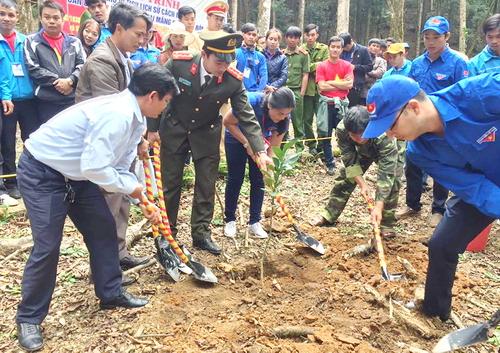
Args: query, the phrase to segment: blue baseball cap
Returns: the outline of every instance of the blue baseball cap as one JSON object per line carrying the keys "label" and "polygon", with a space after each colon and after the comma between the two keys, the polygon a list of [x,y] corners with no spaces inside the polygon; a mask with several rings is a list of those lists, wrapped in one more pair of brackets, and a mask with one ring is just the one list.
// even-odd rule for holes
{"label": "blue baseball cap", "polygon": [[423,33],[428,30],[432,30],[435,31],[440,34],[444,34],[449,32],[450,31],[450,27],[449,23],[447,19],[441,16],[436,16],[432,17],[427,20],[421,33]]}
{"label": "blue baseball cap", "polygon": [[408,101],[416,96],[420,92],[420,87],[418,83],[412,79],[401,75],[392,75],[376,82],[369,91],[367,96],[366,105],[370,119],[369,123],[361,138],[375,138],[381,135],[389,129],[395,118],[397,113]]}

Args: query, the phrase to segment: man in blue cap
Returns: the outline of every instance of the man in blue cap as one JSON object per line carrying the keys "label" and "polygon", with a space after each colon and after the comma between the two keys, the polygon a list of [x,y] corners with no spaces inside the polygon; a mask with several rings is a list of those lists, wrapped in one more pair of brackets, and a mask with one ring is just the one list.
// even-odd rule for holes
{"label": "man in blue cap", "polygon": [[500,87],[500,73],[482,75],[459,82],[443,90],[427,95],[413,79],[395,75],[381,80],[372,87],[367,98],[367,107],[370,113],[370,121],[362,138],[374,138],[385,132],[388,136],[409,141],[407,155],[412,162],[425,171],[438,182],[456,194],[448,201],[446,211],[429,242],[429,262],[423,306],[424,313],[430,316],[438,316],[443,320],[448,319],[451,311],[452,288],[459,254],[464,252],[468,244],[485,228],[496,219],[500,218],[500,143],[496,141],[496,133],[500,128],[500,100],[498,94]]}
{"label": "man in blue cap", "polygon": [[[450,37],[450,28],[448,20],[441,16],[434,16],[427,20],[422,31],[423,39],[426,50],[424,54],[416,58],[413,62],[408,76],[412,78],[419,83],[420,87],[428,94],[445,88],[468,76],[467,65],[465,61],[447,47],[447,42]],[[406,199],[407,206],[395,214],[399,219],[418,214],[422,206],[420,200],[422,192],[422,180],[424,175],[422,171],[414,165],[411,161],[407,161],[405,170],[407,182]],[[433,189],[432,215],[429,221],[430,227],[436,227],[445,211],[445,204],[448,198],[448,190],[438,183],[434,182]]]}

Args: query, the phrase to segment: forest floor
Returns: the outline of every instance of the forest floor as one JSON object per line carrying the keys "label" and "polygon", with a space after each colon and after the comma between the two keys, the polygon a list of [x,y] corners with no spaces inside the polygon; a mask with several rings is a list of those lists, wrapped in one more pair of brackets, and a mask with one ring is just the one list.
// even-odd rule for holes
{"label": "forest floor", "polygon": [[[244,185],[240,203],[239,234],[234,240],[224,237],[220,205],[216,204],[213,228],[213,239],[224,248],[224,255],[216,256],[191,248],[194,259],[212,269],[220,282],[214,285],[198,282],[191,276],[183,275],[178,283],[173,282],[158,264],[142,270],[136,283],[127,288],[131,293],[148,298],[151,302],[144,308],[128,310],[101,311],[89,280],[87,252],[81,236],[69,220],[65,229],[58,272],[57,284],[49,314],[42,326],[45,340],[44,352],[238,352],[261,353],[296,352],[409,352],[418,353],[430,351],[440,337],[458,328],[453,322],[426,318],[415,309],[405,308],[422,295],[427,265],[427,249],[424,244],[434,230],[427,225],[430,211],[430,191],[423,195],[424,208],[420,215],[399,222],[396,238],[384,242],[387,264],[390,273],[404,273],[405,279],[383,281],[376,253],[348,256],[356,246],[367,244],[372,236],[368,210],[357,189],[353,194],[337,225],[333,227],[311,227],[308,223],[325,205],[334,177],[326,175],[320,162],[300,162],[292,176],[286,178],[281,192],[300,228],[323,243],[327,250],[323,256],[317,255],[296,241],[294,231],[281,211],[272,220],[279,232],[270,240],[264,267],[264,282],[260,280],[260,259],[267,240],[245,239],[245,226],[248,216],[248,184]],[[467,252],[461,255],[453,292],[453,310],[465,326],[486,321],[499,306],[500,290],[500,226],[495,222],[486,249],[481,252]],[[19,298],[22,273],[28,252],[21,252],[15,258],[0,260],[0,352],[18,352],[14,317]],[[30,236],[29,222],[23,213],[7,214],[1,216],[2,238]],[[193,188],[183,191],[178,242],[190,246],[189,220]],[[155,250],[152,238],[147,236],[139,240],[130,250],[134,255],[152,256]],[[483,344],[460,352],[493,352],[499,350],[494,344]],[[413,279],[402,264],[404,258],[417,270]],[[375,174],[372,167],[367,177],[374,193]],[[220,180],[217,186],[223,199],[224,180]],[[268,210],[272,200],[267,195],[265,205]],[[136,213],[130,222],[137,222],[140,218]],[[403,187],[400,200],[405,200]]]}

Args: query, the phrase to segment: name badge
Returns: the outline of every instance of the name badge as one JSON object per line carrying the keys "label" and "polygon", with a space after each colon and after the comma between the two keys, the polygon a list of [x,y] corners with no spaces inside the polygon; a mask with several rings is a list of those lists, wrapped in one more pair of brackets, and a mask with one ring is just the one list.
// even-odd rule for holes
{"label": "name badge", "polygon": [[14,76],[16,77],[20,77],[24,76],[24,74],[21,63],[12,62],[11,65],[12,71]]}
{"label": "name badge", "polygon": [[188,80],[184,78],[180,77],[179,77],[178,81],[183,84],[187,86],[191,86],[191,82]]}
{"label": "name badge", "polygon": [[243,75],[245,78],[249,78],[250,76],[251,71],[250,68],[246,67],[244,70]]}

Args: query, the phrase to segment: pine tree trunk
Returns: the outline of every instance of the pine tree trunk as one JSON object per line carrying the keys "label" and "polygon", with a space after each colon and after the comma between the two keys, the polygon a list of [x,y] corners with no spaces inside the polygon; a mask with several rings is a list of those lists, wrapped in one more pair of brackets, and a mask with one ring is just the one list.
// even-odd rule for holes
{"label": "pine tree trunk", "polygon": [[459,51],[465,53],[466,51],[466,21],[467,5],[466,0],[460,0],[460,22],[459,43]]}
{"label": "pine tree trunk", "polygon": [[33,13],[32,5],[31,1],[27,0],[19,0],[17,1],[19,8],[19,22],[17,27],[21,33],[28,34],[37,30],[38,28],[38,21],[34,20]]}
{"label": "pine tree trunk", "polygon": [[305,9],[305,0],[299,0],[298,16],[297,21],[297,26],[300,28],[304,28]]}
{"label": "pine tree trunk", "polygon": [[238,21],[237,23],[238,17],[238,1],[240,0],[233,0],[231,3],[230,8],[231,16],[230,14],[231,22],[231,26],[236,30],[238,27]]}
{"label": "pine tree trunk", "polygon": [[404,8],[405,0],[387,0],[388,5],[391,16],[391,27],[390,31],[391,37],[395,38],[396,41],[403,42],[404,40]]}
{"label": "pine tree trunk", "polygon": [[338,0],[337,17],[337,31],[336,31],[338,34],[343,33],[349,32],[349,16],[350,0]]}
{"label": "pine tree trunk", "polygon": [[259,3],[259,13],[258,17],[257,26],[259,29],[259,33],[264,34],[266,33],[269,28],[271,15],[271,6],[272,0],[260,0]]}
{"label": "pine tree trunk", "polygon": [[[418,2],[419,10],[418,14],[418,18],[417,35],[420,36],[420,33],[422,29],[423,21],[424,0],[419,0]],[[421,41],[419,37],[417,37],[416,46],[416,50],[415,57],[418,57],[420,54],[421,45]]]}

